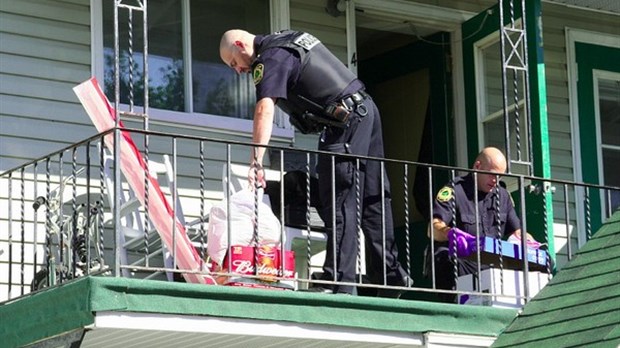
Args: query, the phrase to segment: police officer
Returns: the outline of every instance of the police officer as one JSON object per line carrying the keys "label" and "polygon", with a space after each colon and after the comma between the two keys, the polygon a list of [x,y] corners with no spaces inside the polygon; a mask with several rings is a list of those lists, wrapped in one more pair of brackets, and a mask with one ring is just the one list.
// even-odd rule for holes
{"label": "police officer", "polygon": [[[275,104],[287,113],[293,125],[304,133],[321,132],[318,149],[336,153],[380,157],[384,157],[381,124],[377,107],[364,89],[364,84],[314,36],[305,32],[285,31],[269,35],[255,35],[235,28],[223,34],[220,45],[220,56],[224,62],[239,73],[252,73],[257,97],[253,126],[253,143],[268,144],[272,130]],[[393,232],[389,185],[386,176],[382,187],[380,163],[373,161],[361,161],[358,179],[354,177],[356,160],[336,156],[332,164],[331,156],[320,156],[317,166],[319,178],[319,196],[322,208],[321,216],[329,230],[322,280],[356,283],[356,260],[358,252],[356,193],[355,185],[359,182],[361,227],[369,244],[373,262],[369,271],[375,282],[383,284],[384,275],[388,285],[410,286],[410,279],[398,262]],[[265,148],[256,146],[251,161],[251,166],[256,169],[250,171],[249,180],[265,184],[262,164]],[[314,287],[315,291],[352,294],[353,286]],[[378,296],[400,297],[399,291],[379,291]],[[332,200],[332,185],[335,185],[335,204]],[[335,231],[332,231],[332,215],[335,215]]]}
{"label": "police officer", "polygon": [[[520,238],[521,232],[520,220],[517,215],[511,198],[507,190],[498,184],[498,175],[492,174],[478,173],[476,181],[472,172],[464,176],[457,177],[439,191],[433,205],[433,236],[435,243],[435,263],[436,285],[438,289],[451,290],[455,289],[455,282],[453,256],[456,252],[457,260],[457,271],[459,276],[477,272],[477,262],[461,258],[474,253],[479,244],[477,236],[500,238],[513,234]],[[480,152],[473,165],[473,169],[501,174],[506,171],[506,159],[499,149],[492,147],[487,147]],[[440,299],[445,302],[455,302],[456,298],[454,294],[439,294]],[[476,188],[478,192],[478,210],[479,216],[476,216],[475,195]],[[429,274],[430,262],[427,257],[426,273]],[[488,265],[481,265],[481,269],[487,269]],[[533,238],[528,235],[528,239]]]}

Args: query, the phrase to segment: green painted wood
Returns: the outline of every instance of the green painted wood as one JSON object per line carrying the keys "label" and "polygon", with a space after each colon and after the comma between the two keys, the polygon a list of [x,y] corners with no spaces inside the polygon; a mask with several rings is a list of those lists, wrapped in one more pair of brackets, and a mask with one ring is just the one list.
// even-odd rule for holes
{"label": "green painted wood", "polygon": [[[599,162],[598,149],[597,126],[594,118],[595,112],[595,105],[598,101],[594,100],[594,87],[593,70],[603,70],[615,72],[620,72],[620,49],[604,46],[575,42],[575,54],[578,67],[578,81],[577,86],[579,117],[579,122],[582,178],[585,183],[602,184],[599,180]],[[602,196],[600,190],[590,190],[590,197],[592,224],[592,231],[596,231],[601,225],[602,210],[601,201]]]}
{"label": "green painted wood", "polygon": [[10,346],[19,346],[56,335],[83,328],[92,323],[97,313],[107,311],[148,313],[201,316],[280,321],[302,324],[320,324],[362,329],[370,331],[381,330],[406,333],[417,333],[436,332],[490,336],[496,336],[516,316],[516,310],[479,306],[466,306],[418,301],[412,301],[356,296],[338,296],[292,291],[269,291],[262,289],[204,285],[139,279],[89,276],[56,288],[46,290],[0,307],[0,318],[12,318],[0,325],[0,338]]}
{"label": "green painted wood", "polygon": [[20,300],[0,306],[0,342],[8,347],[19,347],[46,338],[87,326],[94,323],[94,314],[91,310],[90,283],[85,278],[85,281],[75,282],[61,286],[52,291],[41,292]]}
{"label": "green painted wood", "polygon": [[[530,108],[530,113],[532,137],[533,174],[538,177],[545,178],[551,178],[551,167],[550,138],[548,126],[547,103],[547,97],[542,29],[539,25],[542,21],[542,5],[540,0],[527,1],[525,10],[528,47],[526,48],[528,53],[528,61]],[[527,215],[526,213],[528,231],[538,240],[547,242],[551,259],[556,260],[555,242],[553,232],[554,215],[553,210],[553,193],[549,191],[538,195],[526,195]],[[544,187],[544,182],[538,182],[539,186]]]}

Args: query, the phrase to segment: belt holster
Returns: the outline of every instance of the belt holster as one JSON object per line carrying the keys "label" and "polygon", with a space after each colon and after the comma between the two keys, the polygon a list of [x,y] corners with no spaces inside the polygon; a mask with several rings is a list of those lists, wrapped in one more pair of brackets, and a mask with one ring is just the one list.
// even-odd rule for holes
{"label": "belt holster", "polygon": [[324,109],[325,113],[330,116],[343,123],[347,122],[350,115],[355,111],[362,117],[367,115],[368,111],[363,103],[365,99],[369,97],[369,96],[365,91],[361,90],[351,95],[346,97],[345,97],[339,101],[332,104],[327,105]]}
{"label": "belt holster", "polygon": [[352,110],[340,104],[331,104],[333,105],[328,105],[325,109],[325,113],[339,121],[343,123],[346,123],[350,114],[351,114]]}

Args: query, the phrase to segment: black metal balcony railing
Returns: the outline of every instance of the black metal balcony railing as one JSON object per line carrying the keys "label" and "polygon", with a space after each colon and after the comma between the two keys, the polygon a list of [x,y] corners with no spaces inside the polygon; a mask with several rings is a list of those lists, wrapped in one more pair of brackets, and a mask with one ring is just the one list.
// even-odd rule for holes
{"label": "black metal balcony railing", "polygon": [[[279,242],[295,251],[295,276],[286,276],[287,266],[293,259],[280,248],[280,269],[265,276],[259,267],[248,267],[244,272],[232,267],[231,257],[217,269],[211,267],[207,253],[209,224],[214,221],[208,208],[230,197],[229,185],[245,182],[244,173],[235,180],[232,163],[247,163],[252,144],[246,143],[137,130],[124,130],[136,139],[149,137],[149,159],[164,159],[163,167],[152,161],[140,170],[160,173],[158,182],[141,179],[142,190],[132,189],[125,178],[114,178],[115,168],[127,164],[107,154],[103,139],[116,131],[111,130],[0,175],[2,191],[0,215],[0,301],[7,301],[87,275],[146,278],[181,282],[180,276],[192,275],[203,282],[220,281],[253,281],[254,285],[279,286],[302,290],[313,284],[313,272],[320,272],[321,253],[333,252],[334,248],[324,245],[326,229],[316,217],[313,203],[317,193],[312,188],[313,162],[316,156],[339,156],[330,153],[269,147],[275,182],[270,183],[272,207],[281,224]],[[611,215],[611,197],[619,192],[619,188],[507,174],[502,177],[517,194],[516,205],[524,229],[535,235],[547,246],[557,268],[573,256],[575,248],[589,238],[596,222]],[[358,163],[360,159],[381,161],[391,179],[392,195],[401,263],[416,282],[412,287],[393,287],[384,282],[370,283],[364,275],[366,259],[362,251],[358,256],[358,282],[343,284],[356,286],[360,295],[383,287],[422,296],[443,293],[489,298],[502,294],[469,289],[437,290],[435,276],[422,277],[423,246],[428,244],[427,228],[433,208],[424,217],[413,204],[432,206],[436,191],[458,172],[473,172],[468,169],[406,161],[348,156]],[[526,275],[522,277],[528,289],[528,273],[538,270],[550,278],[553,265],[547,263],[538,269],[521,260],[510,266],[508,257],[499,257],[494,266],[502,271],[515,267]],[[296,170],[299,185],[310,188],[301,190],[303,196],[290,196],[285,185],[284,174]],[[169,215],[153,216],[152,206],[158,203],[151,186],[160,184]],[[414,172],[427,177],[425,192],[410,184]],[[531,295],[525,292],[503,291],[505,297],[528,300]],[[172,232],[170,240],[162,239],[157,230],[167,225]],[[180,253],[186,235],[190,243],[189,256]],[[509,287],[506,277],[499,276],[500,290]],[[231,228],[226,235],[229,242],[239,232]],[[187,260],[198,261],[198,267],[186,268]],[[255,227],[252,234],[255,239],[263,232]],[[258,253],[254,253],[253,264],[260,264]],[[481,252],[473,257],[480,265]],[[483,288],[478,277],[475,289]],[[120,191],[113,189],[118,184],[123,185]],[[259,215],[254,226],[261,226]],[[227,202],[228,220],[231,205]],[[116,197],[113,192],[120,192],[122,197]]]}

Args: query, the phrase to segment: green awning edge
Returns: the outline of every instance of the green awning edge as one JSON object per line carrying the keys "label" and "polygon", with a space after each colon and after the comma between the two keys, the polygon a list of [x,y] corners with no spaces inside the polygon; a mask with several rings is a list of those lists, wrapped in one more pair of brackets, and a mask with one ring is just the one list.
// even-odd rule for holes
{"label": "green awning edge", "polygon": [[26,344],[92,324],[97,312],[109,311],[155,313],[284,321],[311,324],[337,325],[345,327],[415,333],[436,332],[496,337],[516,316],[518,310],[476,306],[463,306],[430,302],[296,292],[193,284],[124,278],[88,276],[56,288],[47,290],[4,305],[0,307],[0,317],[4,318],[0,335],[8,338],[12,345]]}
{"label": "green awning edge", "polygon": [[0,306],[0,342],[7,347],[17,347],[85,327],[94,323],[94,315],[90,308],[91,307],[90,294],[93,282],[87,277],[78,281],[70,282],[52,289],[35,293],[11,302],[5,303]]}

